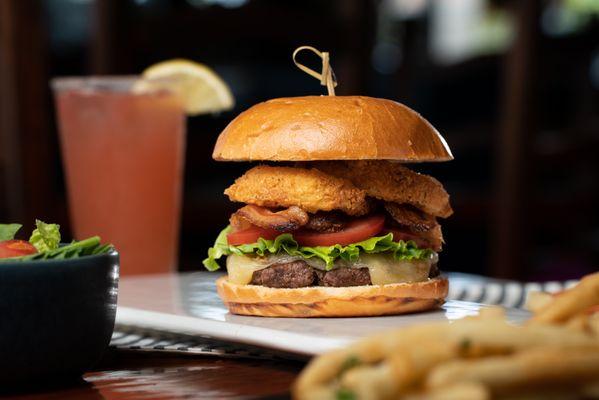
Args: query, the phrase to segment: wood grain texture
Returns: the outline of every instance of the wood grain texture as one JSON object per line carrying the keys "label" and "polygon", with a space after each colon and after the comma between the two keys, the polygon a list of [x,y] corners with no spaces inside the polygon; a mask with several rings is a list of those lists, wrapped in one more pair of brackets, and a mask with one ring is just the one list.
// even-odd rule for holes
{"label": "wood grain texture", "polygon": [[7,398],[23,400],[54,399],[104,399],[108,400],[163,399],[246,399],[253,398],[280,399],[289,398],[290,386],[304,365],[298,362],[234,359],[195,356],[183,357],[166,357],[157,355],[126,351],[114,351],[109,354],[95,371],[86,374],[81,380],[63,384],[54,383],[49,386],[31,386],[18,392],[14,392]]}
{"label": "wood grain texture", "polygon": [[0,151],[0,160],[4,178],[0,180],[5,186],[0,188],[0,205],[5,204],[7,217],[12,220],[30,221],[37,217],[48,214],[57,204],[53,185],[56,171],[48,167],[56,163],[58,152],[57,139],[51,134],[50,97],[46,54],[48,38],[43,16],[42,3],[34,0],[5,0],[0,6]]}
{"label": "wood grain texture", "polygon": [[535,125],[536,120],[534,95],[538,89],[535,85],[534,73],[538,56],[538,42],[540,35],[540,27],[531,21],[539,21],[541,10],[540,0],[515,3],[516,39],[505,59],[504,80],[503,116],[496,148],[496,171],[494,215],[495,219],[491,229],[492,238],[491,275],[499,278],[524,279],[528,255],[526,250],[530,242],[529,232],[531,228],[527,222],[527,215],[532,211],[529,207],[531,192],[530,183],[533,166],[531,149],[535,133],[538,129]]}

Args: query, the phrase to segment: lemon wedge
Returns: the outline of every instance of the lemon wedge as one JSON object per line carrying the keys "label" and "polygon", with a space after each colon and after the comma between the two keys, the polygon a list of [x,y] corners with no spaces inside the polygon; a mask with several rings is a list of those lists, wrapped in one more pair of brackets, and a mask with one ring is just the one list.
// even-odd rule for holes
{"label": "lemon wedge", "polygon": [[220,112],[233,108],[235,102],[231,91],[227,84],[210,68],[202,64],[183,59],[175,59],[154,64],[143,71],[141,79],[137,80],[133,86],[133,93],[149,93],[163,90],[167,90],[177,94],[183,100],[186,113],[191,116],[195,115]]}

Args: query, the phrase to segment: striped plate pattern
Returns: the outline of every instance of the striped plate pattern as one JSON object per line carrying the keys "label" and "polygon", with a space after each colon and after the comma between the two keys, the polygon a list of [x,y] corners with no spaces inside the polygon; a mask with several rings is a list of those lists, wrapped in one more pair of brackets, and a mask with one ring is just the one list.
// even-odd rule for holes
{"label": "striped plate pattern", "polygon": [[277,360],[301,359],[290,354],[285,354],[248,345],[238,345],[207,338],[187,336],[176,334],[172,334],[130,327],[119,327],[113,334],[110,346],[120,350],[173,353],[192,355],[198,355],[222,357]]}
{"label": "striped plate pattern", "polygon": [[[239,345],[206,338],[161,332],[129,327],[119,326],[112,336],[111,347],[122,350],[167,352],[181,354],[260,359],[278,360],[287,359],[298,359],[298,356],[273,351],[247,345]],[[458,273],[448,273],[450,284],[448,298],[452,300],[456,300],[503,306],[511,308],[523,308],[525,304],[528,293],[535,291],[557,292],[575,285],[579,281],[573,280],[563,282],[525,283],[514,281],[487,278],[482,276]]]}
{"label": "striped plate pattern", "polygon": [[524,308],[527,296],[530,292],[541,291],[552,293],[558,292],[573,286],[579,281],[573,280],[560,282],[554,281],[539,283],[531,282],[527,283],[523,283],[515,281],[494,279],[473,275],[457,273],[449,273],[450,284],[448,298],[454,300],[468,301],[486,304],[495,305],[511,308]]}

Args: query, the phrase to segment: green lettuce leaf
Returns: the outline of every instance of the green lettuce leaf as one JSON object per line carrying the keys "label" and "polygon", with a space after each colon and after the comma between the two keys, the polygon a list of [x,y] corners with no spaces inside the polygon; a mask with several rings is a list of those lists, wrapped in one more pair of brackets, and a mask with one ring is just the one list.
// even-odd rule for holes
{"label": "green lettuce leaf", "polygon": [[19,257],[7,258],[0,259],[0,265],[4,262],[19,262],[40,260],[69,259],[87,256],[105,254],[113,251],[114,247],[110,244],[101,244],[100,238],[97,235],[80,241],[74,241],[69,244],[64,245],[52,250]]}
{"label": "green lettuce leaf", "polygon": [[0,224],[0,241],[10,240],[14,239],[15,236],[22,226],[21,224]]}
{"label": "green lettuce leaf", "polygon": [[32,233],[29,242],[41,253],[57,249],[59,246],[61,238],[60,231],[59,232],[60,226],[57,224],[47,224],[40,220],[36,220],[36,229]]}
{"label": "green lettuce leaf", "polygon": [[207,257],[202,264],[210,271],[214,271],[220,268],[217,260],[224,256],[233,254],[265,256],[284,252],[292,256],[296,256],[306,259],[315,257],[325,262],[327,270],[331,270],[336,259],[341,259],[347,261],[357,261],[361,253],[371,254],[376,253],[392,253],[396,260],[419,260],[428,258],[433,254],[431,249],[421,249],[412,241],[404,241],[394,242],[392,233],[381,236],[373,237],[363,241],[347,245],[321,246],[310,247],[306,246],[300,246],[289,233],[282,234],[273,240],[260,238],[256,243],[235,246],[227,244],[227,235],[232,229],[228,225],[218,236],[213,247],[209,248]]}
{"label": "green lettuce leaf", "polygon": [[[49,224],[36,219],[36,228],[32,233],[29,241],[38,251],[38,253],[17,257],[4,258],[0,259],[0,263],[8,262],[59,259],[67,259],[95,255],[105,254],[114,250],[113,244],[102,244],[100,237],[95,236],[79,241],[73,241],[68,244],[60,245],[61,237],[58,224]],[[0,224],[0,241],[13,239],[16,233],[22,226],[19,224]]]}

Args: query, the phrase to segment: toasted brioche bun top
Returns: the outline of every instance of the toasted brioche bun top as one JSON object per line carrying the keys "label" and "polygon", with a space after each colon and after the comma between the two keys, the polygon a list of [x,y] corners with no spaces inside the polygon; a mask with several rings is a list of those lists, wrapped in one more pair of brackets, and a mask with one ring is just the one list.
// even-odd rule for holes
{"label": "toasted brioche bun top", "polygon": [[404,162],[445,161],[453,159],[450,149],[444,139],[432,125],[412,109],[390,100],[359,96],[307,96],[275,99],[260,103],[243,112],[231,122],[219,136],[213,152],[213,159],[225,161],[251,161],[260,160],[283,161],[347,160],[394,160]]}

